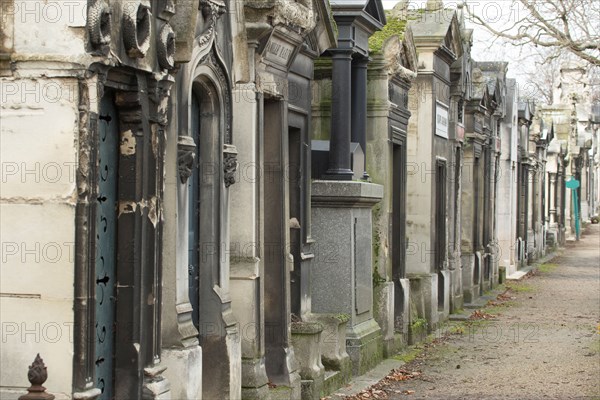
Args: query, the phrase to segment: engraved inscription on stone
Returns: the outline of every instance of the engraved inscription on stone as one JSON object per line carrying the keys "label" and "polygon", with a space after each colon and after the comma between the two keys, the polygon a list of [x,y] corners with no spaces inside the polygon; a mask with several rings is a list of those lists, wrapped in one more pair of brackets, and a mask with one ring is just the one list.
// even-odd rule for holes
{"label": "engraved inscription on stone", "polygon": [[267,44],[265,53],[265,57],[267,60],[282,66],[287,67],[291,57],[295,49],[293,45],[275,37],[271,37],[271,38]]}

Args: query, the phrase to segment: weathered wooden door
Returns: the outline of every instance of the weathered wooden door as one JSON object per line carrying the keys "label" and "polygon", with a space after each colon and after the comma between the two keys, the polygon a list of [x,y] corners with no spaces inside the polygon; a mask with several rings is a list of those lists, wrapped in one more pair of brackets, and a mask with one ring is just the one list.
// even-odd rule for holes
{"label": "weathered wooden door", "polygon": [[112,399],[114,388],[114,375],[113,371],[115,319],[115,277],[117,212],[118,146],[119,137],[118,120],[116,110],[110,93],[103,97],[100,107],[98,134],[98,157],[95,238],[96,242],[95,277],[96,319],[95,326],[96,334],[95,343],[96,386],[102,390],[101,399]]}

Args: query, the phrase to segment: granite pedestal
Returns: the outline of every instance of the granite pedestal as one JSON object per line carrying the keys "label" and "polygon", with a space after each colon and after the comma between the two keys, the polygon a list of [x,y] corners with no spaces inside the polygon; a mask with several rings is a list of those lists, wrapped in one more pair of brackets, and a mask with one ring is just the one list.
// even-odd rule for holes
{"label": "granite pedestal", "polygon": [[346,340],[348,353],[352,361],[353,374],[360,375],[376,365],[382,358],[382,342],[381,329],[373,317],[372,246],[372,229],[371,208],[380,201],[383,195],[382,185],[353,181],[317,181],[312,182],[312,235],[317,243],[311,279],[312,312],[327,314],[349,314]]}

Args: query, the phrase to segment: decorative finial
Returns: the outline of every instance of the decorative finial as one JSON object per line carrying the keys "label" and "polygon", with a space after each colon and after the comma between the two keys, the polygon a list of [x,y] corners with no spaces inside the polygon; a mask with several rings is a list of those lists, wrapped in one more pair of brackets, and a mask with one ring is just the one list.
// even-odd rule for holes
{"label": "decorative finial", "polygon": [[443,0],[428,0],[426,4],[426,10],[431,12],[436,11],[443,9]]}
{"label": "decorative finial", "polygon": [[39,353],[38,354],[30,367],[29,365],[28,378],[31,386],[27,389],[28,393],[19,397],[19,400],[54,400],[55,396],[45,392],[46,388],[42,385],[48,379],[47,369]]}

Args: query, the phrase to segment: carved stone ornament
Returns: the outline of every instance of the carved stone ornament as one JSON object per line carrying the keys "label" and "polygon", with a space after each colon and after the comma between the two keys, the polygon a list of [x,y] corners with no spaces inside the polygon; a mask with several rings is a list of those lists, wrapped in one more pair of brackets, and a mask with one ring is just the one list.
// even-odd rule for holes
{"label": "carved stone ornament", "polygon": [[226,74],[226,70],[223,65],[215,48],[209,55],[209,63],[215,67],[214,71],[215,71],[221,87],[222,88],[225,119],[225,136],[224,140],[226,144],[232,144],[232,128],[231,124],[232,118],[232,96],[228,77]]}
{"label": "carved stone ornament", "polygon": [[291,0],[279,0],[275,2],[276,8],[274,15],[274,25],[279,24],[295,27],[302,33],[312,31],[316,24],[316,18],[314,17],[313,6],[313,2],[309,0],[289,1]]}
{"label": "carved stone ornament", "polygon": [[103,0],[90,0],[87,10],[87,27],[90,40],[93,46],[100,46],[109,44],[111,40],[110,31],[111,33],[111,10],[107,3]]}
{"label": "carved stone ornament", "polygon": [[178,171],[181,184],[185,184],[193,172],[194,162],[196,155],[196,145],[192,137],[188,136],[179,136],[178,141]]}
{"label": "carved stone ornament", "polygon": [[123,20],[123,40],[128,56],[132,58],[144,58],[150,47],[151,27],[152,22],[151,19],[152,16],[150,6],[145,1],[129,1],[124,3]]}
{"label": "carved stone ornament", "polygon": [[235,146],[226,144],[224,147],[224,156],[223,160],[224,164],[224,183],[227,188],[235,183],[235,173],[237,169],[238,164],[237,159],[237,151]]}
{"label": "carved stone ornament", "polygon": [[150,81],[148,87],[150,98],[152,105],[151,110],[151,119],[156,122],[164,126],[166,126],[168,122],[168,108],[171,89],[174,83],[174,77],[171,75],[166,75],[164,78],[157,82]]}
{"label": "carved stone ornament", "polygon": [[159,0],[158,5],[158,17],[161,18],[166,21],[170,19],[175,14],[176,10],[175,4],[173,0]]}
{"label": "carved stone ornament", "polygon": [[196,39],[201,50],[211,43],[216,33],[216,23],[220,16],[226,11],[226,7],[223,2],[215,0],[200,0],[200,7],[207,27],[201,35]]}
{"label": "carved stone ornament", "polygon": [[31,366],[29,366],[28,377],[31,386],[27,389],[28,393],[19,397],[19,400],[53,400],[56,396],[45,392],[46,388],[42,385],[48,379],[47,368],[42,359],[38,353]]}
{"label": "carved stone ornament", "polygon": [[167,22],[162,28],[158,37],[157,50],[157,56],[160,67],[164,69],[170,70],[174,68],[175,64],[175,60],[174,58],[176,49],[175,46],[175,34],[171,26]]}

